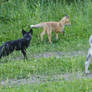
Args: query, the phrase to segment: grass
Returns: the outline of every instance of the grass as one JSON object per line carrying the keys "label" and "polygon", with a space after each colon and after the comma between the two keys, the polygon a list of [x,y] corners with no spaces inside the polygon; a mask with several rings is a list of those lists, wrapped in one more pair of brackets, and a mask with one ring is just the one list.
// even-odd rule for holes
{"label": "grass", "polygon": [[[37,0],[23,0],[25,1],[19,0],[9,0],[8,2],[4,2],[0,4],[0,45],[7,41],[12,40],[14,40],[22,37],[21,30],[24,29],[28,31],[30,29],[30,25],[32,24],[36,24],[41,22],[54,21],[58,21],[64,16],[67,14],[70,16],[70,20],[72,24],[71,28],[67,26],[65,28],[65,33],[64,37],[60,32],[59,36],[59,40],[55,41],[55,33],[52,34],[52,44],[49,44],[48,41],[47,35],[44,36],[44,42],[40,42],[40,34],[43,30],[41,28],[37,29],[32,29],[34,30],[33,37],[31,43],[31,45],[27,51],[27,54],[29,54],[29,59],[24,61],[24,60],[19,58],[19,52],[15,52],[8,57],[4,57],[4,58],[0,60],[0,80],[13,79],[28,78],[32,76],[33,75],[46,75],[50,76],[59,74],[66,73],[84,72],[84,63],[87,57],[83,56],[71,57],[64,57],[58,58],[54,57],[48,58],[39,58],[39,59],[31,57],[31,55],[38,53],[42,53],[50,51],[61,51],[65,52],[70,51],[84,50],[88,50],[89,46],[88,40],[90,35],[92,34],[92,6],[92,1],[90,0],[85,1],[87,0],[77,2],[74,0],[74,2],[72,3],[62,2],[57,0],[56,3],[52,1],[48,2]],[[0,86],[0,92],[27,92],[62,92],[91,92],[92,90],[92,80],[86,79],[78,79],[80,80],[76,80],[68,81],[62,80],[62,82],[58,82],[56,81],[37,84],[25,85],[16,86],[12,87],[6,87]],[[90,66],[89,70],[92,70]]]}
{"label": "grass", "polygon": [[62,92],[60,91],[65,92],[91,92],[92,90],[92,80],[87,79],[89,80],[85,79],[81,79],[79,80],[74,80],[70,82],[71,81],[67,81],[63,80],[62,82],[48,82],[40,84],[35,84],[25,85],[10,87],[3,87],[3,85],[0,89],[0,92],[44,92],[42,91],[47,92]]}
{"label": "grass", "polygon": [[[61,18],[67,14],[70,16],[70,20],[72,24],[72,26],[70,27],[65,27],[65,31],[66,30],[64,37],[60,32],[59,36],[59,40],[57,42],[55,38],[55,33],[52,34],[52,44],[49,44],[48,41],[47,35],[45,35],[44,40],[44,42],[41,42],[40,39],[40,34],[42,31],[42,29],[41,28],[37,29],[33,29],[34,31],[34,32],[30,48],[32,53],[36,53],[48,51],[69,51],[78,50],[82,50],[86,49],[86,51],[89,47],[88,41],[89,37],[91,34],[92,25],[91,20],[91,15],[92,15],[90,11],[92,10],[91,6],[92,4],[92,2],[89,0],[89,2],[86,1],[78,3],[71,3],[70,5],[66,3],[64,4],[62,4],[62,2],[57,3],[59,2],[57,1],[56,3],[52,2],[44,4],[45,3],[40,3],[39,1],[35,3],[34,1],[33,6],[31,2],[29,6],[28,0],[27,2],[26,0],[24,2],[13,0],[15,1],[9,0],[9,2],[3,3],[1,6],[1,14],[4,18],[8,18],[8,20],[6,19],[2,20],[1,18],[0,23],[1,21],[0,26],[0,44],[1,44],[9,40],[12,40],[17,39],[22,37],[21,31],[22,29],[23,28],[28,31],[30,29],[30,25],[33,24],[35,24],[46,21],[59,21]],[[15,6],[14,4],[15,2]]]}
{"label": "grass", "polygon": [[49,75],[47,76],[61,74],[65,73],[74,72],[84,72],[84,67],[85,57],[81,56],[77,56],[79,57],[75,57],[69,58],[71,57],[64,58],[66,57],[58,58],[53,57],[49,58],[45,58],[35,59],[30,59],[26,61],[20,60],[11,60],[11,59],[4,63],[5,59],[3,59],[2,63],[0,65],[0,78],[1,80],[8,79],[14,79],[27,78],[32,76],[33,75]]}

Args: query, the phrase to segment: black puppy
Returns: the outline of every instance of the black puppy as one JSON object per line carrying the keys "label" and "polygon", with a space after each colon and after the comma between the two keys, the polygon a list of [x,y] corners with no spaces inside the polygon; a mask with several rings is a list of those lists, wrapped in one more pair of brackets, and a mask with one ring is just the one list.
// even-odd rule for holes
{"label": "black puppy", "polygon": [[24,59],[27,58],[26,53],[26,47],[27,49],[30,43],[31,38],[32,39],[33,30],[31,28],[29,32],[24,31],[24,29],[22,30],[23,38],[22,39],[14,40],[13,41],[9,41],[3,44],[0,48],[0,58],[4,56],[7,56],[15,50],[21,50],[22,54],[24,55]]}

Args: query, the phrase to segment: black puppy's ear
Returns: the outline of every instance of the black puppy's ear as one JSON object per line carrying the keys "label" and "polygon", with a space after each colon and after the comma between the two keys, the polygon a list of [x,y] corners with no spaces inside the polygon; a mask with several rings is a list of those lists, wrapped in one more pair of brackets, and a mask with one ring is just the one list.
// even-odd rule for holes
{"label": "black puppy's ear", "polygon": [[26,32],[23,28],[22,31],[23,36]]}
{"label": "black puppy's ear", "polygon": [[32,34],[33,34],[33,30],[31,28],[29,32]]}

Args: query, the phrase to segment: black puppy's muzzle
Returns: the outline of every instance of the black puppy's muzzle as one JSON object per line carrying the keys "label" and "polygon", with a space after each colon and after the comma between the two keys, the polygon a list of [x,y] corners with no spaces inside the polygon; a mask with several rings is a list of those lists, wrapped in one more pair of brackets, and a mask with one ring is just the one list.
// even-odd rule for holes
{"label": "black puppy's muzzle", "polygon": [[26,38],[27,41],[31,40],[31,38]]}

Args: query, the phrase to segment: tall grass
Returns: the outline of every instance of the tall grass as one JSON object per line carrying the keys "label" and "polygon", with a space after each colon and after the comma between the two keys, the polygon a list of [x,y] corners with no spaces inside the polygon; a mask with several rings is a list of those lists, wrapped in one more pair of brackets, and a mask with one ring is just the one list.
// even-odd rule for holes
{"label": "tall grass", "polygon": [[[28,31],[30,28],[30,24],[35,24],[46,21],[58,21],[64,16],[67,14],[70,16],[70,20],[73,26],[69,27],[65,27],[65,33],[64,37],[60,32],[59,36],[59,40],[57,42],[55,39],[55,35],[53,32],[52,37],[52,44],[49,44],[47,39],[47,35],[46,34],[44,38],[44,42],[40,42],[40,34],[43,30],[41,28],[37,29],[33,29],[34,31],[32,40],[30,48],[28,50],[29,58],[33,53],[37,53],[49,51],[62,51],[83,50],[87,50],[89,46],[88,41],[89,36],[92,34],[92,17],[91,19],[92,13],[92,4],[91,0],[83,0],[85,1],[78,0],[78,2],[75,1],[77,0],[74,0],[74,2],[67,3],[66,0],[16,0],[10,0],[7,2],[3,2],[0,6],[0,45],[5,42],[9,40],[12,40],[17,39],[22,37],[21,30],[24,29]],[[18,59],[19,58],[16,52],[15,51],[16,55],[12,53],[13,57],[17,57],[18,58],[14,60],[11,56],[7,59],[7,57],[0,60],[0,80],[9,79],[13,78],[11,79],[27,78],[32,76],[30,75],[46,75],[50,76],[51,75],[55,75],[70,72],[68,73],[73,72],[73,73],[78,72],[84,72],[84,67],[85,57],[77,56],[79,57],[66,58],[62,57],[58,59],[54,57],[50,58],[42,58],[38,59],[30,58],[29,59],[25,61]],[[41,84],[27,85],[12,87],[6,87],[0,86],[0,92],[27,92],[25,91],[34,92],[62,92],[91,92],[92,90],[91,86],[92,84],[89,80],[84,79],[82,80],[77,80],[69,81],[56,82],[52,82]]]}
{"label": "tall grass", "polygon": [[[48,58],[32,59],[28,61],[28,60],[24,62],[24,61],[13,60],[13,61],[8,60],[8,62],[2,63],[0,65],[0,80],[4,80],[7,79],[6,82],[8,82],[8,84],[5,84],[6,86],[1,85],[0,88],[0,92],[27,92],[25,91],[32,92],[62,92],[60,91],[67,92],[91,92],[92,90],[92,80],[90,79],[86,79],[84,76],[84,78],[79,75],[77,76],[80,76],[80,79],[77,79],[75,75],[68,78],[73,79],[71,80],[65,80],[64,78],[58,78],[57,75],[61,75],[63,73],[68,73],[72,72],[73,73],[80,72],[80,73],[84,72],[84,67],[85,57],[81,56],[83,57],[77,56],[79,57],[70,57],[64,58],[66,57],[59,58],[51,57],[53,58]],[[26,82],[26,84],[19,84],[20,81],[19,81],[14,85],[11,81],[9,85],[8,78],[9,79],[15,79],[26,78],[35,76],[38,75],[38,77],[37,78],[41,81],[35,81],[35,83],[31,83],[31,80],[29,80],[30,82],[30,84]],[[51,80],[53,79],[53,75],[56,76],[55,80]],[[5,57],[3,60],[5,61]],[[57,80],[59,79],[59,81]],[[34,81],[34,78],[33,79]]]}
{"label": "tall grass", "polygon": [[74,58],[76,57],[69,58],[71,57],[66,58],[62,57],[63,58],[54,58],[56,57],[48,58],[32,59],[28,60],[24,62],[23,60],[11,60],[11,59],[4,63],[4,61],[6,61],[4,57],[2,64],[1,62],[0,67],[0,78],[1,80],[9,78],[8,79],[14,78],[17,79],[22,78],[26,78],[30,76],[31,77],[33,75],[41,75],[39,76],[44,75],[45,77],[45,75],[47,76],[61,74],[65,73],[69,73],[74,72],[72,73],[79,72],[84,72],[84,67],[85,57],[83,57],[77,56],[79,57]]}
{"label": "tall grass", "polygon": [[[0,42],[1,44],[6,41],[9,40],[17,39],[21,37],[21,31],[23,28],[27,30],[29,30],[31,24],[35,24],[46,21],[58,21],[64,16],[67,14],[70,16],[70,20],[72,24],[72,26],[70,27],[65,27],[66,32],[64,37],[60,32],[59,37],[60,38],[57,42],[55,39],[55,35],[53,32],[52,38],[53,46],[48,44],[47,35],[44,38],[45,43],[41,43],[40,38],[40,34],[42,31],[42,29],[34,29],[34,33],[31,46],[33,47],[31,48],[36,48],[38,47],[37,51],[38,53],[41,46],[41,50],[44,51],[44,49],[48,50],[64,50],[64,51],[69,49],[71,48],[76,50],[80,49],[84,49],[84,48],[88,47],[88,39],[91,33],[92,25],[91,21],[91,17],[92,13],[90,12],[92,9],[92,3],[90,0],[86,1],[80,1],[78,4],[77,2],[68,4],[67,2],[61,3],[63,2],[56,1],[56,3],[52,1],[50,1],[47,3],[42,2],[38,1],[36,2],[32,0],[33,1],[27,0],[22,1],[20,0],[9,0],[9,1],[2,4],[1,6],[0,13],[1,11],[1,16],[3,16],[3,19],[0,20]],[[56,45],[57,49],[55,49],[54,45],[55,47]],[[85,44],[84,46],[81,44]],[[70,44],[70,46],[67,45]],[[76,48],[75,46],[76,44]],[[49,45],[49,49],[48,47]],[[50,49],[51,48],[53,49]]]}

